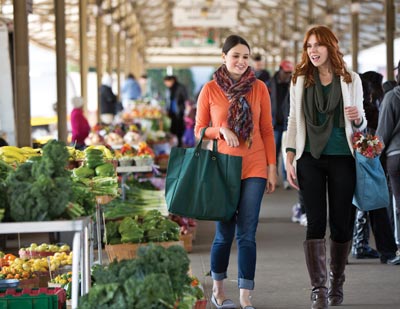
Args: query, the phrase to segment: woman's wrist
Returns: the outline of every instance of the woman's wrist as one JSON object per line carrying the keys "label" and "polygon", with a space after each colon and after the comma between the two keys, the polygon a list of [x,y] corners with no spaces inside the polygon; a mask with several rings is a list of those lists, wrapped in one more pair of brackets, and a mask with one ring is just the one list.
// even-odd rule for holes
{"label": "woman's wrist", "polygon": [[358,118],[358,119],[353,121],[353,126],[358,128],[359,127],[361,126],[363,122],[363,118]]}

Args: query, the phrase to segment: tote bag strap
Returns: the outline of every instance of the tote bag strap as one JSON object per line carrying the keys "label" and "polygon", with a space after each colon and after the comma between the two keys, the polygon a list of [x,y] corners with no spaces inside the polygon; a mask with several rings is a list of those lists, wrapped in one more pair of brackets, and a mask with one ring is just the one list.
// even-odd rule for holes
{"label": "tote bag strap", "polygon": [[[201,130],[200,139],[197,145],[196,146],[196,152],[198,152],[201,148],[201,147],[203,140],[205,132],[205,130],[209,127],[206,127]],[[218,150],[217,141],[217,139],[214,139],[213,142],[213,149],[211,149],[215,152],[219,151]]]}

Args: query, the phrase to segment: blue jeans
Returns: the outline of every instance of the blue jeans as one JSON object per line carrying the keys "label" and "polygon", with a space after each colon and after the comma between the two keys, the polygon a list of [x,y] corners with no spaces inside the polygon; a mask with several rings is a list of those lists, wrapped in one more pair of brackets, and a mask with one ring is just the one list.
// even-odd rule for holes
{"label": "blue jeans", "polygon": [[238,288],[245,289],[254,290],[254,281],[256,262],[256,241],[255,236],[257,228],[261,203],[266,185],[266,179],[253,177],[242,180],[241,185],[241,195],[236,215],[229,222],[216,222],[216,232],[211,251],[211,275],[214,280],[219,281],[227,278],[227,271],[231,248],[236,229],[236,237],[238,252]]}
{"label": "blue jeans", "polygon": [[[279,165],[279,158],[281,153],[282,141],[282,136],[284,131],[282,125],[278,125],[274,127],[274,137],[276,148],[276,160],[277,168]],[[282,162],[282,178],[284,182],[287,178],[287,175],[285,167],[284,162]],[[283,151],[286,151],[284,148]]]}

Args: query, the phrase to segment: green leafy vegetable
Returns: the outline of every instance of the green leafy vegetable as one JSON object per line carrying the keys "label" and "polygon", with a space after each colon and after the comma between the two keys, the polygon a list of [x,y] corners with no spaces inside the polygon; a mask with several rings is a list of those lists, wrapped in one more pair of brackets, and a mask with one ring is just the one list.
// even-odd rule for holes
{"label": "green leafy vegetable", "polygon": [[79,299],[79,308],[83,309],[90,308],[145,308],[162,309],[173,308],[178,301],[182,301],[182,307],[179,303],[179,308],[192,308],[195,301],[195,297],[188,297],[187,293],[191,290],[190,287],[191,279],[188,275],[189,265],[189,259],[183,248],[179,246],[172,246],[167,249],[160,246],[152,245],[139,247],[137,259],[133,260],[124,260],[120,262],[113,262],[106,266],[97,266],[93,271],[94,287],[90,289],[88,294]]}
{"label": "green leafy vegetable", "polygon": [[71,192],[71,181],[70,172],[64,169],[68,162],[69,153],[63,142],[52,140],[44,146],[41,160],[30,162],[26,162],[18,166],[15,171],[10,173],[7,177],[6,182],[10,213],[11,218],[16,221],[38,221],[55,219],[60,217],[64,212],[67,206]]}

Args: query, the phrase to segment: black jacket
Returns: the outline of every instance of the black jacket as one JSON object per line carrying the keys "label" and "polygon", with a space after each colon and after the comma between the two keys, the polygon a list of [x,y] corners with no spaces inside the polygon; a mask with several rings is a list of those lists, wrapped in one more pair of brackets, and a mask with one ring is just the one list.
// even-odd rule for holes
{"label": "black jacket", "polygon": [[111,87],[105,85],[101,85],[100,90],[100,113],[103,114],[111,114],[116,115],[117,98],[112,91]]}

